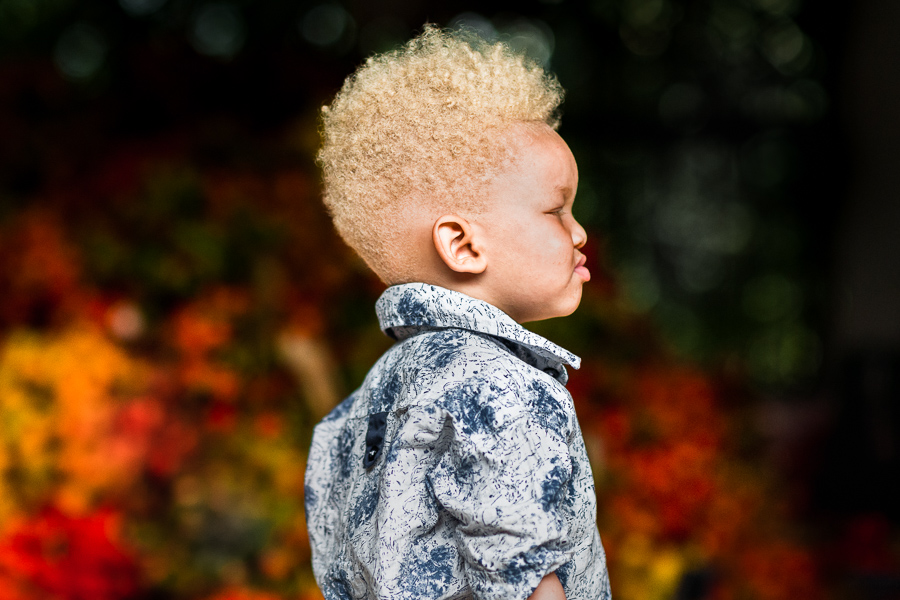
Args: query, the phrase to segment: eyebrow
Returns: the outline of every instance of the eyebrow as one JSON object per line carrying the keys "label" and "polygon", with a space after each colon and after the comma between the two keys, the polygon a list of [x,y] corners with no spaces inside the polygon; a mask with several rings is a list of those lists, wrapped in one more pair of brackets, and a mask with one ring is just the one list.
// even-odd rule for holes
{"label": "eyebrow", "polygon": [[566,199],[574,195],[572,187],[567,185],[559,185],[554,188],[554,192],[561,192]]}

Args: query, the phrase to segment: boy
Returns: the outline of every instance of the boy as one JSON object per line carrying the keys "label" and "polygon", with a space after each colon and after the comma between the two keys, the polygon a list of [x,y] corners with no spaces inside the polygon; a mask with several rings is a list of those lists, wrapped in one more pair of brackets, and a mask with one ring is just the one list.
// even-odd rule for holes
{"label": "boy", "polygon": [[399,50],[370,59],[346,82],[330,107],[323,108],[323,146],[318,157],[324,173],[325,199],[338,231],[389,287],[375,306],[383,330],[398,342],[375,364],[360,387],[315,428],[306,476],[306,505],[316,578],[326,598],[440,599],[610,598],[605,559],[595,522],[596,503],[590,467],[566,382],[565,363],[577,369],[580,359],[518,324],[572,313],[580,302],[582,284],[590,278],[580,251],[587,237],[571,213],[578,177],[574,157],[554,129],[563,92],[555,79],[504,46],[426,27],[424,33]]}

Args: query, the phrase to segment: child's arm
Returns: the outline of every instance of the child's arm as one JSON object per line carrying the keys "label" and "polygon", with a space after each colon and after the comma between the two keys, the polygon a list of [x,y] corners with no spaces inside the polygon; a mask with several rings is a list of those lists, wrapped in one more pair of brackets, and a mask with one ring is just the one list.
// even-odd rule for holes
{"label": "child's arm", "polygon": [[529,598],[529,600],[566,600],[564,591],[555,573],[551,573],[543,578],[533,594]]}

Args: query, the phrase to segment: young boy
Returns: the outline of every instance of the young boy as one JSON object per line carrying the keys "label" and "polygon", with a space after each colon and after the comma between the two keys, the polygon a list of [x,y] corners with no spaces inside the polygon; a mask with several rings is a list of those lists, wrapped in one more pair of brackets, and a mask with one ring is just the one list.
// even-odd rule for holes
{"label": "young boy", "polygon": [[323,108],[323,146],[318,157],[324,171],[325,199],[338,231],[388,286],[376,307],[382,330],[398,342],[375,364],[360,387],[315,428],[306,475],[306,506],[316,579],[327,599],[606,599],[610,597],[605,558],[595,523],[596,502],[591,471],[569,393],[565,363],[577,369],[580,359],[518,324],[572,313],[580,302],[582,285],[590,276],[584,265],[585,232],[571,214],[578,176],[574,157],[555,130],[562,91],[556,79],[502,45],[426,27],[424,33],[397,51],[371,58],[346,82],[330,107]]}

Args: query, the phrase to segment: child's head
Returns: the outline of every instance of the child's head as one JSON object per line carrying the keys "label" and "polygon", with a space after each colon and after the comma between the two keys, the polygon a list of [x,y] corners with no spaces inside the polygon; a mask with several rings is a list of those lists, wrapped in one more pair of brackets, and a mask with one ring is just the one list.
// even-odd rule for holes
{"label": "child's head", "polygon": [[[584,232],[570,215],[577,181],[577,168],[567,146],[555,132],[563,91],[556,78],[503,44],[490,44],[470,34],[447,32],[427,26],[422,34],[398,50],[370,58],[344,85],[330,106],[323,108],[323,145],[318,157],[324,173],[325,202],[342,237],[387,284],[422,281],[450,287],[493,302],[521,321],[568,313],[577,306],[585,271],[573,276],[574,263],[584,263],[576,249],[583,245]],[[521,194],[543,188],[545,198],[532,197],[535,214],[555,215],[569,239],[569,269],[562,293],[571,301],[539,314],[525,309],[517,315],[501,296],[529,296],[513,279],[527,274],[528,264],[517,270],[515,256],[502,257],[499,241],[505,234],[510,247],[536,231],[522,231],[522,227],[544,227],[539,219],[526,223],[518,212]],[[491,268],[487,270],[483,251],[491,245]],[[563,219],[558,208],[569,212]]]}
{"label": "child's head", "polygon": [[473,36],[426,27],[424,33],[396,51],[372,57],[346,82],[330,106],[323,109],[323,144],[318,158],[324,172],[325,202],[341,235],[387,284],[413,280],[405,245],[404,223],[422,210],[437,214],[447,210],[483,208],[478,188],[509,156],[509,140],[501,133],[514,121],[535,121],[557,126],[557,111],[563,92],[556,79],[502,44],[489,44]]}

